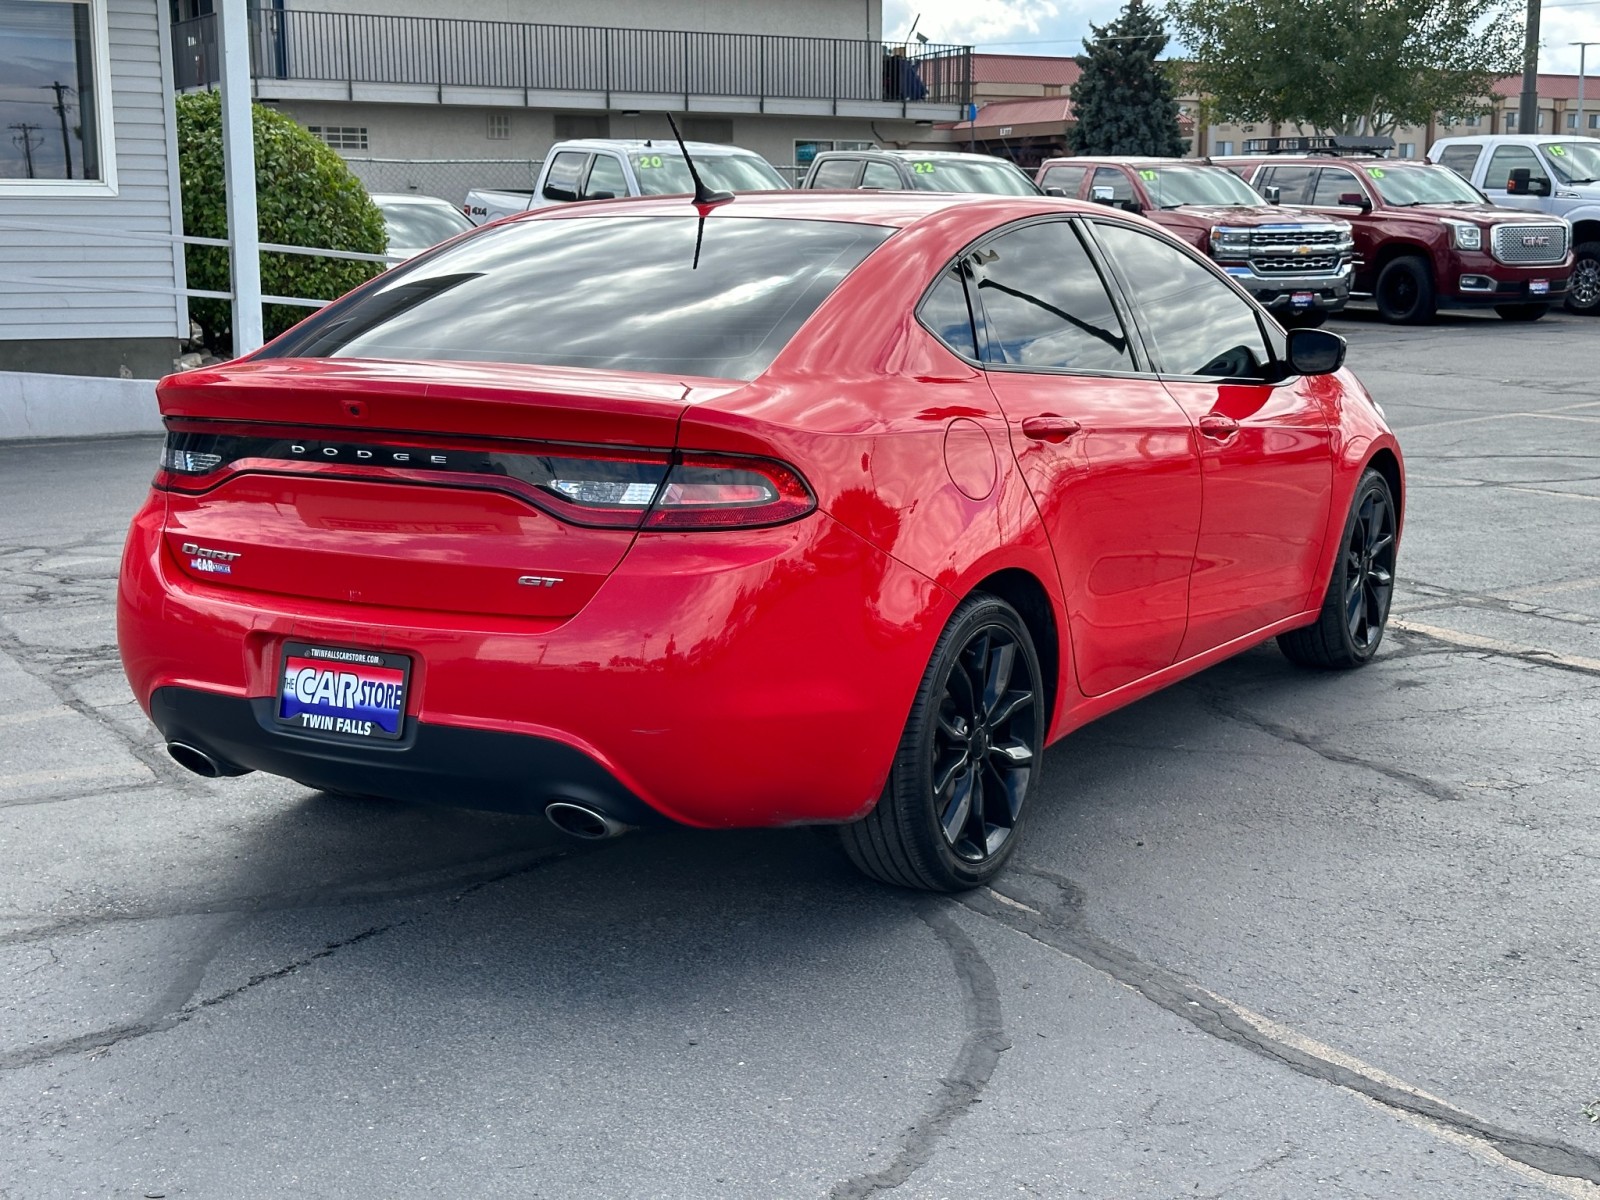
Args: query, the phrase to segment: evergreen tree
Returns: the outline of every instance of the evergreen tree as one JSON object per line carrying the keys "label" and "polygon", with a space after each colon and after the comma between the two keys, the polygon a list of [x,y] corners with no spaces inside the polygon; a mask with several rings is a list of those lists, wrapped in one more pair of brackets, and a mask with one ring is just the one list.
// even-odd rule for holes
{"label": "evergreen tree", "polygon": [[1090,26],[1091,37],[1085,40],[1084,53],[1075,58],[1083,72],[1069,92],[1076,121],[1068,133],[1073,154],[1181,156],[1186,144],[1180,133],[1173,84],[1157,60],[1169,41],[1163,18],[1147,9],[1141,0],[1129,0],[1121,14],[1106,26]]}

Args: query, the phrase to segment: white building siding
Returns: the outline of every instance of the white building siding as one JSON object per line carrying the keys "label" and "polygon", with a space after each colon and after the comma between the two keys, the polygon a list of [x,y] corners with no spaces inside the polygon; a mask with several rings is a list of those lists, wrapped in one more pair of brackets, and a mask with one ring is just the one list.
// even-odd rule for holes
{"label": "white building siding", "polygon": [[[0,196],[0,345],[6,340],[126,339],[187,337],[186,303],[172,292],[182,285],[181,247],[171,242],[122,240],[104,236],[111,231],[131,231],[165,235],[181,233],[172,142],[170,65],[167,52],[166,5],[160,0],[108,0],[112,119],[118,191],[115,196],[54,197]],[[18,225],[49,225],[49,230],[19,230]]]}

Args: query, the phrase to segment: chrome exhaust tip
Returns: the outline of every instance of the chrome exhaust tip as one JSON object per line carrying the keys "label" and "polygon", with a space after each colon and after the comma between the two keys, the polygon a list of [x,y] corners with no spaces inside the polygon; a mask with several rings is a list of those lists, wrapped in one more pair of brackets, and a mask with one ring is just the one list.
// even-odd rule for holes
{"label": "chrome exhaust tip", "polygon": [[188,744],[174,741],[166,744],[166,749],[171,758],[180,765],[194,773],[206,778],[232,777],[249,773],[249,769],[219,761],[206,752]]}
{"label": "chrome exhaust tip", "polygon": [[547,818],[556,828],[572,836],[586,840],[602,840],[618,836],[629,831],[632,827],[617,821],[594,809],[572,802],[558,801],[547,805],[544,811]]}

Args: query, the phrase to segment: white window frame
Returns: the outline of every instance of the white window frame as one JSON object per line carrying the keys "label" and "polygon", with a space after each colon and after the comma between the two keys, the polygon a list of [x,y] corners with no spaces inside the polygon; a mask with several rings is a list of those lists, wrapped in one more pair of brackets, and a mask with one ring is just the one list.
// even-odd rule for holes
{"label": "white window frame", "polygon": [[[96,87],[96,118],[98,129],[101,179],[95,180],[68,180],[8,179],[0,180],[0,197],[113,197],[118,195],[116,142],[112,100],[112,87],[107,10],[109,0],[41,0],[47,3],[86,3],[90,9],[91,55]],[[157,19],[164,19],[164,9]]]}

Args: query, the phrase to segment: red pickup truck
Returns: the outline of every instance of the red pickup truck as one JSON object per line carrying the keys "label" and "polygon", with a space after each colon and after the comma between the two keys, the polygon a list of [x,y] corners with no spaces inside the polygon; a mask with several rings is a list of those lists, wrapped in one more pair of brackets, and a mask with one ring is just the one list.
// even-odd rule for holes
{"label": "red pickup truck", "polygon": [[1423,162],[1338,153],[1285,154],[1268,152],[1217,160],[1254,186],[1304,214],[1345,218],[1354,228],[1356,259],[1353,293],[1373,297],[1383,319],[1397,323],[1424,323],[1441,307],[1491,307],[1508,321],[1536,321],[1565,296],[1572,268],[1571,227],[1563,218],[1495,206],[1451,169]]}
{"label": "red pickup truck", "polygon": [[1091,200],[1141,214],[1207,254],[1286,325],[1316,325],[1344,306],[1350,293],[1353,255],[1351,226],[1345,221],[1272,206],[1228,169],[1197,160],[1123,157],[1072,157],[1046,160],[1037,172],[1036,181],[1048,194]]}

